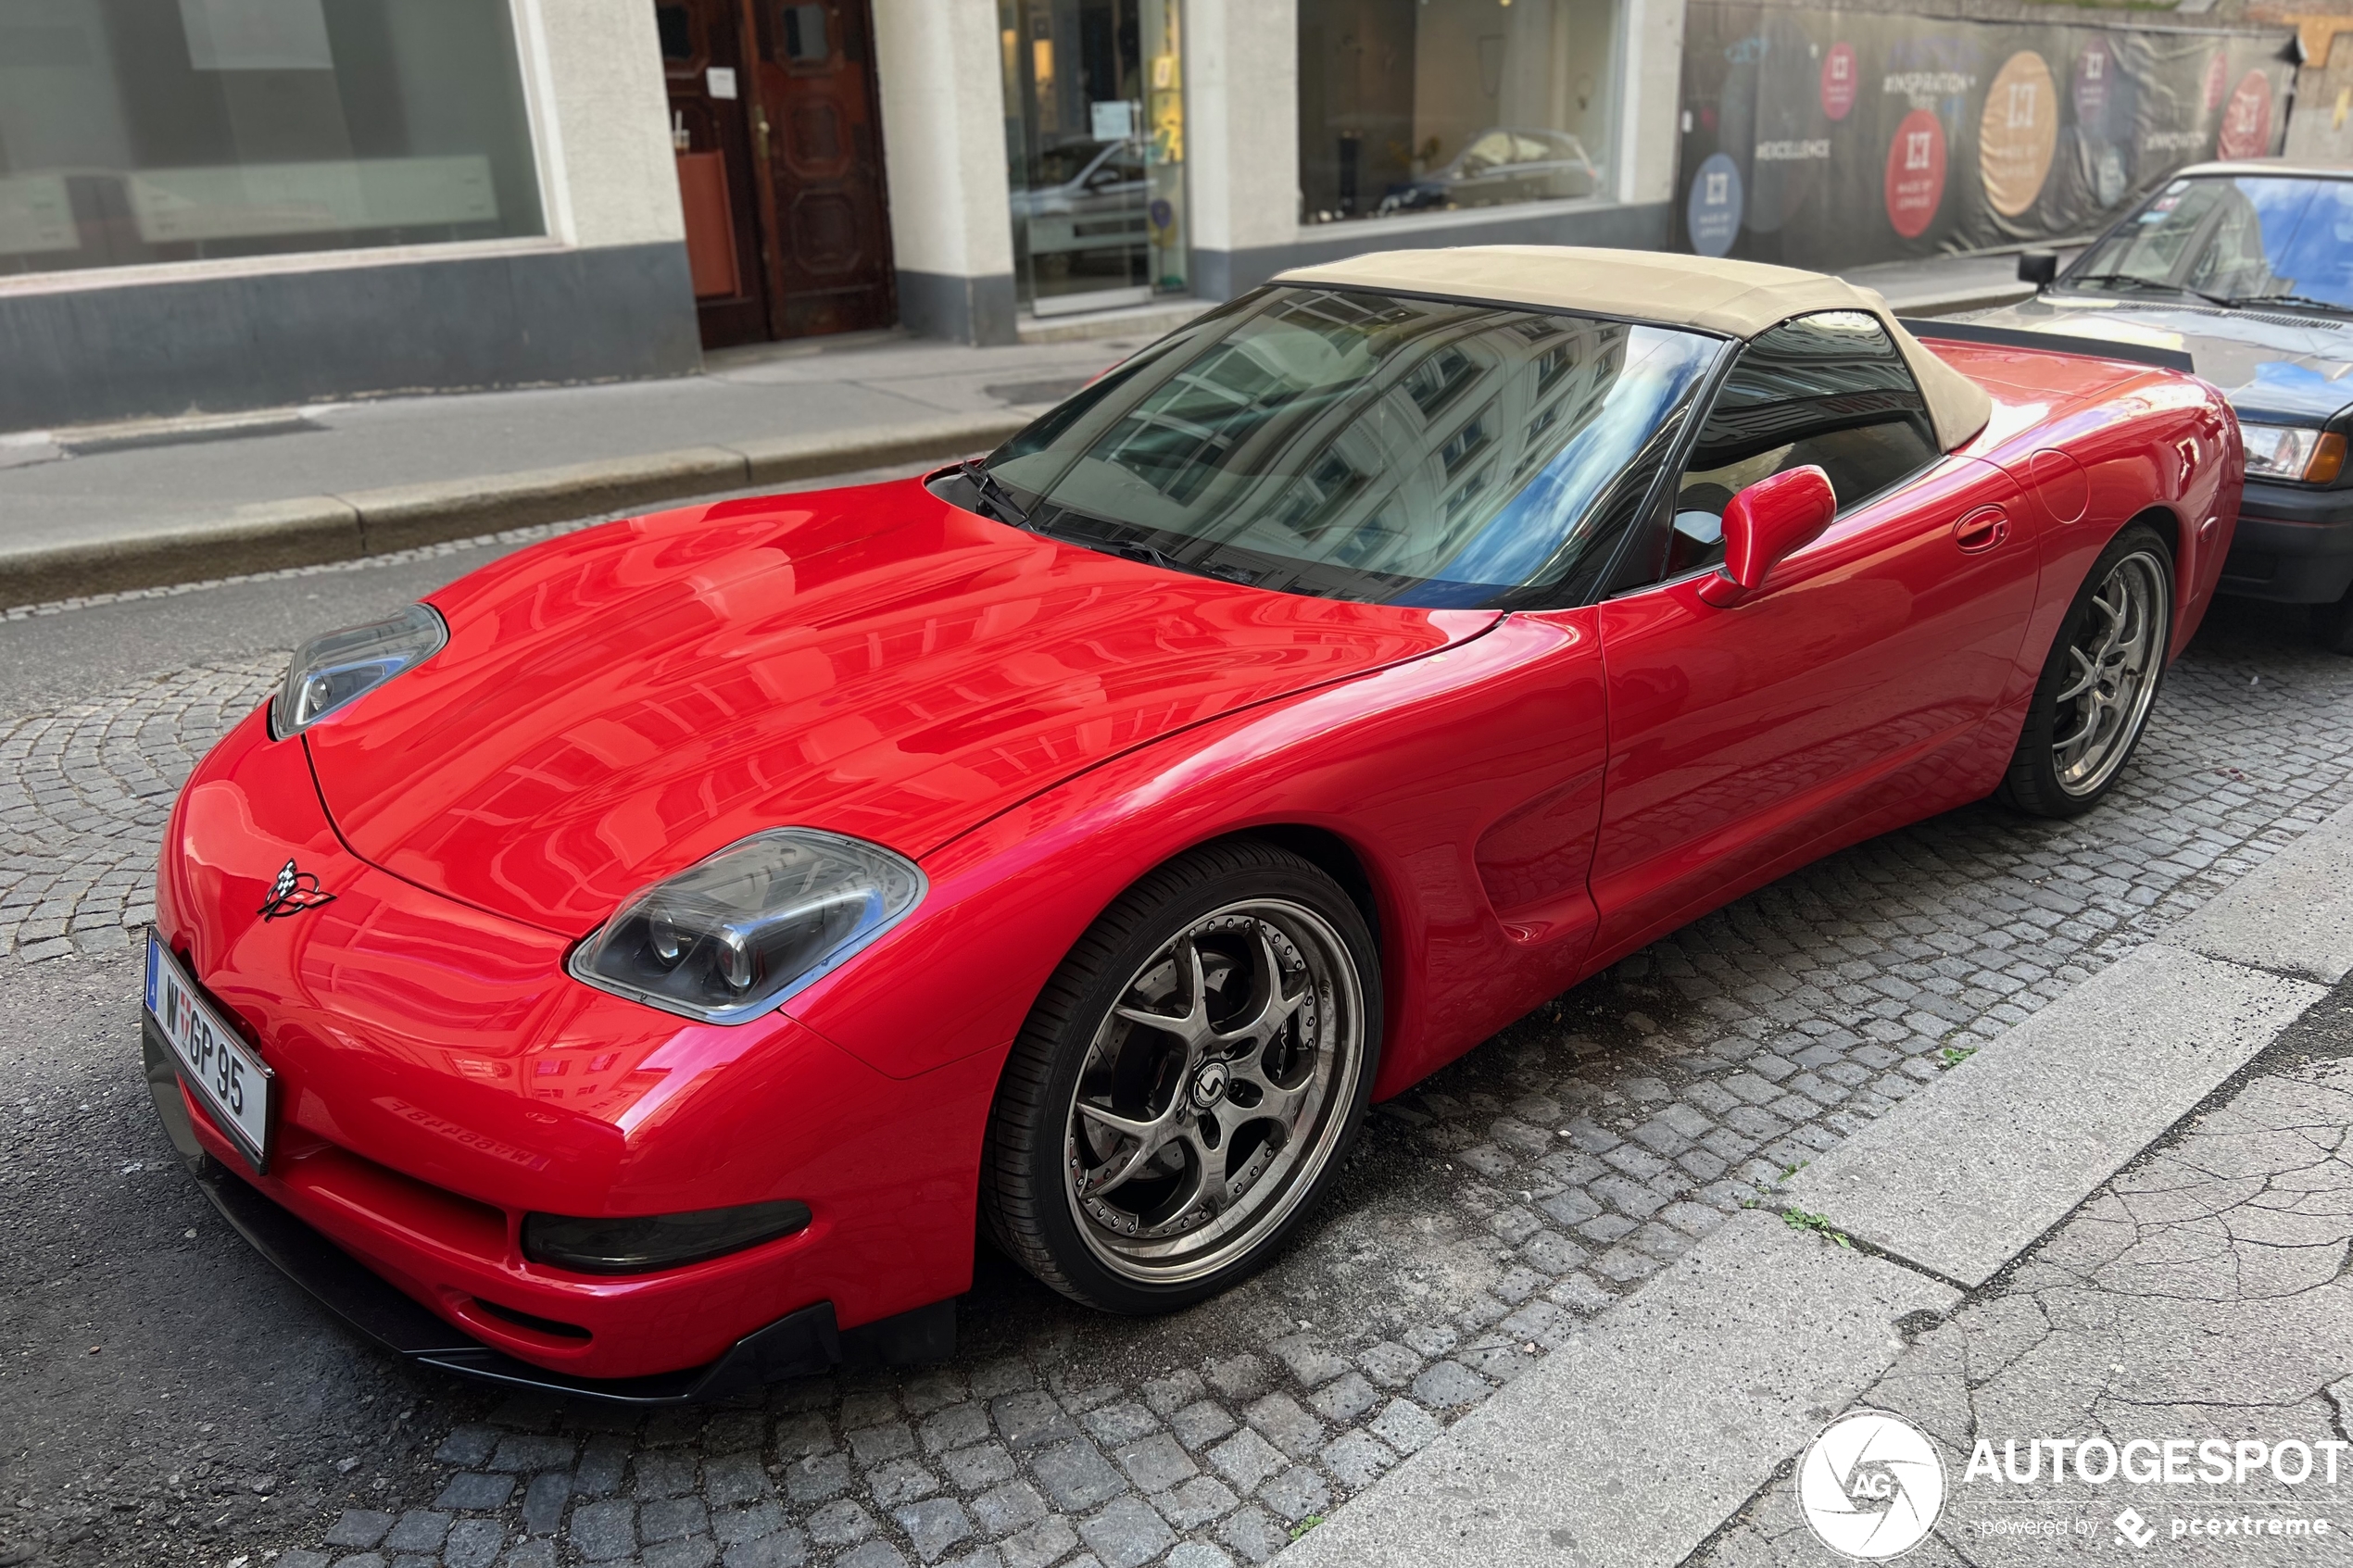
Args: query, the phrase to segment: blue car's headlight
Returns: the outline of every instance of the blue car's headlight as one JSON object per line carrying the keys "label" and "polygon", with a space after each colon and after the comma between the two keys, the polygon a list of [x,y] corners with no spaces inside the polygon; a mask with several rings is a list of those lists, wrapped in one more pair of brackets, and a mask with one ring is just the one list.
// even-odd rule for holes
{"label": "blue car's headlight", "polygon": [[326,633],[305,643],[296,651],[283,686],[271,704],[271,731],[283,740],[396,675],[422,662],[446,645],[449,634],[440,616],[427,606],[413,604],[390,620]]}
{"label": "blue car's headlight", "polygon": [[868,842],[812,829],[787,827],[758,833],[636,894],[574,950],[567,968],[583,983],[681,1015],[714,1023],[740,1023],[771,1010],[870,944],[912,910],[926,890],[925,879],[912,860]]}

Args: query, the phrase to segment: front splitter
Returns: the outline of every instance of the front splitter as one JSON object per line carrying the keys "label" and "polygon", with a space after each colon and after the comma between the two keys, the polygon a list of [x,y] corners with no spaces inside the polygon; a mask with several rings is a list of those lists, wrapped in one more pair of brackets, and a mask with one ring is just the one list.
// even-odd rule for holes
{"label": "front splitter", "polygon": [[686,1404],[727,1399],[784,1379],[820,1374],[840,1364],[904,1364],[945,1359],[954,1349],[955,1318],[953,1298],[841,1332],[830,1300],[802,1308],[743,1337],[717,1360],[703,1366],[627,1379],[587,1379],[535,1366],[466,1335],[390,1285],[301,1218],[275,1202],[206,1152],[195,1137],[171,1055],[151,1020],[143,1019],[143,1049],[150,1095],[174,1147],[189,1165],[202,1192],[247,1244],[358,1333],[409,1361],[471,1378],[588,1400],[636,1407]]}

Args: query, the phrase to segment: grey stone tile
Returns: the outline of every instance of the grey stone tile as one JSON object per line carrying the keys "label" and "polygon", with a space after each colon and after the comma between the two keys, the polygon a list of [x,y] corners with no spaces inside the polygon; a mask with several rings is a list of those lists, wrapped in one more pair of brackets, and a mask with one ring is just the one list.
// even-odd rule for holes
{"label": "grey stone tile", "polygon": [[330,1547],[373,1548],[383,1541],[395,1523],[395,1515],[378,1511],[345,1510],[330,1528],[325,1538]]}
{"label": "grey stone tile", "polygon": [[960,1489],[970,1491],[991,1486],[1015,1474],[1015,1463],[1001,1445],[991,1442],[950,1451],[939,1457],[938,1463],[950,1483]]}
{"label": "grey stone tile", "polygon": [[937,1498],[909,1504],[895,1511],[892,1516],[908,1537],[918,1558],[925,1563],[935,1563],[955,1546],[973,1537],[974,1526],[963,1505],[952,1499]]}
{"label": "grey stone tile", "polygon": [[1241,1492],[1247,1493],[1284,1467],[1284,1456],[1254,1430],[1246,1429],[1209,1449],[1207,1456],[1213,1466]]}
{"label": "grey stone tile", "polygon": [[1074,1512],[1099,1505],[1126,1487],[1119,1474],[1090,1442],[1081,1439],[1038,1450],[1030,1461],[1038,1484],[1058,1509]]}
{"label": "grey stone tile", "polygon": [[854,1499],[845,1498],[827,1503],[809,1515],[804,1524],[812,1541],[822,1546],[839,1547],[862,1540],[875,1533],[878,1525],[873,1515]]}
{"label": "grey stone tile", "polygon": [[497,1474],[461,1471],[448,1479],[436,1498],[434,1505],[437,1509],[463,1511],[488,1511],[503,1508],[515,1490],[516,1481],[512,1474]]}
{"label": "grey stone tile", "polygon": [[1201,1400],[1172,1413],[1168,1418],[1171,1430],[1188,1449],[1198,1449],[1233,1431],[1238,1424],[1230,1413],[1214,1401]]}
{"label": "grey stone tile", "polygon": [[1154,1496],[1151,1500],[1174,1527],[1181,1531],[1189,1530],[1218,1518],[1234,1509],[1239,1500],[1233,1491],[1213,1476],[1200,1475],[1170,1490]]}
{"label": "grey stone tile", "polygon": [[568,1533],[572,1546],[583,1558],[591,1562],[614,1562],[634,1555],[638,1544],[635,1525],[635,1506],[623,1499],[586,1502],[573,1509]]}
{"label": "grey stone tile", "polygon": [[1168,1433],[1161,1432],[1114,1449],[1112,1457],[1136,1486],[1150,1493],[1167,1489],[1199,1474],[1199,1468],[1181,1445]]}
{"label": "grey stone tile", "polygon": [[1143,1499],[1131,1494],[1114,1500],[1097,1513],[1078,1523],[1078,1533],[1104,1568],[1139,1568],[1175,1544],[1176,1537],[1156,1511]]}
{"label": "grey stone tile", "polygon": [[940,1490],[939,1479],[912,1459],[899,1459],[883,1463],[868,1475],[868,1485],[878,1506],[889,1511]]}
{"label": "grey stone tile", "polygon": [[1294,1524],[1311,1516],[1320,1516],[1332,1506],[1332,1494],[1327,1481],[1311,1466],[1297,1465],[1264,1484],[1256,1492],[1257,1499],[1286,1523]]}
{"label": "grey stone tile", "polygon": [[1289,1393],[1278,1392],[1263,1397],[1243,1412],[1248,1424],[1293,1460],[1311,1456],[1327,1437],[1324,1424],[1302,1407]]}
{"label": "grey stone tile", "polygon": [[993,1538],[1024,1530],[1044,1519],[1049,1512],[1045,1499],[1026,1481],[1013,1480],[980,1495],[972,1500],[971,1514],[982,1535]]}
{"label": "grey stone tile", "polygon": [[698,1497],[660,1499],[643,1503],[639,1508],[638,1527],[640,1540],[649,1544],[707,1532],[709,1522],[706,1506]]}

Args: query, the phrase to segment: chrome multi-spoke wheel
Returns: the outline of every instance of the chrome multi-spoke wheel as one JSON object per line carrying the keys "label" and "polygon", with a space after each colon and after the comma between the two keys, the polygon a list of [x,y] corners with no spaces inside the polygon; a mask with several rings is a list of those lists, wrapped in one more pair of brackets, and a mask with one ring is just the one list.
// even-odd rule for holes
{"label": "chrome multi-spoke wheel", "polygon": [[1101,917],[1049,983],[1009,1060],[992,1116],[983,1186],[983,1209],[999,1241],[1039,1278],[1084,1302],[1127,1312],[1169,1309],[1214,1292],[1264,1261],[1313,1206],[1364,1113],[1381,1035],[1378,959],[1363,913],[1327,872],[1294,853],[1243,839],[1198,848],[1148,875]]}
{"label": "chrome multi-spoke wheel", "polygon": [[2111,787],[2145,729],[2162,679],[2171,638],[2173,582],[2171,556],[2159,536],[2145,523],[2134,523],[2120,531],[2097,558],[2069,612],[2044,669],[2015,753],[1999,792],[2009,804],[2038,815],[2062,817],[2086,810]]}
{"label": "chrome multi-spoke wheel", "polygon": [[2094,589],[2077,635],[2066,647],[2071,678],[2057,694],[2057,731],[2050,744],[2058,787],[2076,797],[2097,793],[2122,762],[2144,724],[2156,694],[2165,652],[2162,636],[2170,622],[2170,588],[2166,565],[2149,549],[2139,549],[2114,562]]}
{"label": "chrome multi-spoke wheel", "polygon": [[1214,1269],[1263,1224],[1278,1221],[1340,1135],[1362,1064],[1364,1011],[1353,966],[1339,934],[1317,912],[1295,903],[1264,898],[1236,903],[1191,922],[1141,965],[1097,1028],[1076,1087],[1065,1128],[1064,1189],[1088,1246],[1112,1269],[1141,1279],[1183,1280]]}

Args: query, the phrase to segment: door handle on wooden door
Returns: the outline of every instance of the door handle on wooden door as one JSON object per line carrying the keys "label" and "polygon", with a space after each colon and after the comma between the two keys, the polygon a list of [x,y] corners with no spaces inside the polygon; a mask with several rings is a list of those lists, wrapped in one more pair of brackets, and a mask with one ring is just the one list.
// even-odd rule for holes
{"label": "door handle on wooden door", "polygon": [[1981,553],[1997,546],[2007,539],[2008,530],[2007,514],[1999,507],[1984,507],[1966,515],[1954,525],[1953,535],[1957,547],[1964,553]]}

